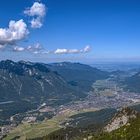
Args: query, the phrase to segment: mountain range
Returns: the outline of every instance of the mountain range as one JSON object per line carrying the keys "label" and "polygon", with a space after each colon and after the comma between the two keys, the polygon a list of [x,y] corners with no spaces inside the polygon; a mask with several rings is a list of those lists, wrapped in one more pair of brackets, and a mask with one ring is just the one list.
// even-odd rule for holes
{"label": "mountain range", "polygon": [[99,79],[103,79],[108,77],[108,73],[86,65],[78,63],[71,63],[67,62],[59,63],[48,64],[40,63],[25,62],[25,61],[14,62],[10,60],[0,61],[0,101],[1,107],[0,105],[1,112],[0,110],[1,119],[7,118],[12,115],[29,110],[36,108],[41,104],[46,103],[47,105],[56,106],[67,103],[71,101],[80,99],[86,97],[87,93],[90,89],[92,83]]}

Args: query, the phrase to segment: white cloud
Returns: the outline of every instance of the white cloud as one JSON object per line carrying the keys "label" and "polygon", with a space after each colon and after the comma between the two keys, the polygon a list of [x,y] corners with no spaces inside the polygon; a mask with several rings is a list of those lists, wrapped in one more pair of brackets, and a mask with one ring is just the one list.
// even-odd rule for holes
{"label": "white cloud", "polygon": [[13,50],[17,52],[21,52],[25,50],[25,48],[21,47],[14,47]]}
{"label": "white cloud", "polygon": [[36,19],[33,18],[30,23],[31,23],[31,27],[34,28],[41,28],[43,24],[42,23],[40,20],[40,18],[36,18]]}
{"label": "white cloud", "polygon": [[6,45],[0,45],[0,49],[3,49],[5,46]]}
{"label": "white cloud", "polygon": [[36,45],[31,46],[31,45],[27,47],[23,47],[15,46],[13,49],[13,51],[19,52],[23,52],[24,51],[33,53],[37,54],[41,52],[41,50],[43,50],[42,46],[38,43],[34,44]]}
{"label": "white cloud", "polygon": [[81,51],[82,50],[74,49],[56,49],[54,52],[54,54],[69,54],[80,53]]}
{"label": "white cloud", "polygon": [[29,52],[35,54],[75,54],[86,53],[90,51],[91,49],[91,48],[88,44],[85,48],[81,49],[61,49],[59,48],[53,51],[49,50],[51,51],[49,51],[44,48],[38,43],[36,43],[36,44],[31,46],[31,45],[27,47],[16,47],[18,46],[14,47],[13,51],[19,52],[23,52],[24,51]]}
{"label": "white cloud", "polygon": [[[17,46],[18,41],[20,41],[25,38],[29,33],[28,29],[27,28],[27,24],[22,20],[24,19],[21,19],[17,21],[12,20],[9,22],[9,26],[6,28],[0,28],[0,49],[2,49],[6,47],[4,46],[11,45],[13,46],[9,49],[17,52],[29,52],[35,54],[71,54],[86,53],[90,51],[91,48],[88,44],[85,48],[81,49],[73,49],[59,48],[55,50],[51,50],[49,51],[44,48],[38,43],[37,43],[34,45],[26,47]],[[46,14],[46,7],[43,3],[39,2],[34,2],[34,4],[30,7],[25,10],[24,13],[25,14],[30,17],[31,17],[30,23],[32,28],[41,28],[43,25],[43,19]]]}
{"label": "white cloud", "polygon": [[54,54],[63,54],[68,52],[68,50],[66,49],[56,49],[54,52]]}
{"label": "white cloud", "polygon": [[32,53],[36,54],[40,54],[40,52],[39,51],[35,51]]}
{"label": "white cloud", "polygon": [[35,47],[32,48],[30,45],[28,50],[31,49],[32,51],[30,52],[33,52],[35,54],[75,54],[86,53],[90,51],[91,49],[91,48],[88,44],[85,48],[81,49],[73,49],[59,48],[53,51],[47,51],[46,49],[42,48],[39,49],[39,44],[36,46],[38,46],[35,50]]}
{"label": "white cloud", "polygon": [[91,49],[92,48],[88,45],[81,51],[85,52],[89,52]]}
{"label": "white cloud", "polygon": [[40,43],[36,43],[34,46],[34,48],[39,50],[43,48],[42,47]]}
{"label": "white cloud", "polygon": [[42,17],[45,16],[46,10],[46,8],[44,4],[37,2],[33,2],[35,3],[31,6],[33,7],[27,8],[24,12],[25,14],[29,16],[38,16]]}
{"label": "white cloud", "polygon": [[43,49],[41,45],[38,43],[34,44],[36,45],[31,46],[31,45],[26,48],[27,51],[32,52],[38,52],[42,50]]}
{"label": "white cloud", "polygon": [[[27,26],[27,24],[22,20],[24,19],[21,19],[17,21],[12,20],[9,22],[9,26],[5,28],[0,28],[0,49],[2,49],[9,45],[9,46],[13,46],[9,49],[18,52],[26,51],[33,52],[38,52],[42,49],[40,45],[38,43],[32,46],[26,47],[21,47],[17,46],[17,43],[23,39],[26,38],[29,33]],[[33,2],[35,3],[31,6],[33,7],[27,8],[24,12],[24,13],[32,18],[30,22],[31,22],[31,27],[34,28],[40,28],[42,26],[42,22],[44,17],[46,13],[46,9],[45,5],[40,2]]]}
{"label": "white cloud", "polygon": [[41,51],[41,54],[51,54],[51,51],[50,51],[44,50],[46,51]]}
{"label": "white cloud", "polygon": [[67,51],[70,53],[79,53],[81,51],[77,49],[71,49]]}
{"label": "white cloud", "polygon": [[31,27],[34,28],[41,28],[43,24],[41,23],[43,23],[43,19],[46,14],[46,6],[42,3],[38,2],[34,2],[34,3],[31,7],[27,8],[24,12],[25,15],[29,15],[27,16],[33,17],[33,19],[31,19],[30,24],[31,22]]}
{"label": "white cloud", "polygon": [[17,21],[11,20],[9,23],[9,27],[7,28],[0,28],[0,45],[10,45],[16,43],[16,41],[19,41],[23,39],[28,35],[29,31],[28,31],[26,23],[21,19],[22,20]]}
{"label": "white cloud", "polygon": [[91,49],[92,48],[88,45],[83,49],[78,50],[80,49],[63,49],[65,48],[61,49],[57,49],[52,53],[57,54],[68,54],[81,53],[86,53],[90,51]]}

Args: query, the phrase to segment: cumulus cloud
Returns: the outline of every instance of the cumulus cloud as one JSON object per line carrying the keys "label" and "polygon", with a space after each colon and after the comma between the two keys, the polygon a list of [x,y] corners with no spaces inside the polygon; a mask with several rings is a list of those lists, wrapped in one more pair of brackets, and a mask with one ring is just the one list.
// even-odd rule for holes
{"label": "cumulus cloud", "polygon": [[[27,27],[27,24],[22,20],[24,19],[21,19],[17,21],[11,20],[10,19],[9,23],[8,27],[4,28],[0,28],[0,50],[1,50],[7,46],[13,46],[9,49],[18,52],[28,51],[31,52],[39,52],[41,50],[41,46],[37,43],[36,45],[25,47],[21,47],[17,46],[19,41],[24,40],[22,39],[26,38],[29,33],[29,31]],[[42,27],[43,19],[46,14],[46,6],[40,2],[34,2],[34,3],[31,7],[27,8],[24,12],[24,14],[29,15],[27,16],[31,17],[30,23],[32,28],[38,28]]]}
{"label": "cumulus cloud", "polygon": [[[73,54],[86,53],[90,51],[91,48],[88,44],[85,48],[81,49],[74,49],[58,48],[55,50],[49,50],[49,51],[44,48],[38,43],[26,47],[18,46],[18,42],[25,38],[26,38],[29,33],[27,26],[27,24],[22,20],[24,19],[21,19],[17,21],[12,20],[9,22],[9,26],[6,28],[0,28],[0,49],[2,50],[6,46],[11,45],[10,50],[14,51],[15,52],[29,52],[35,54]],[[38,2],[34,2],[32,6],[27,8],[24,10],[24,14],[30,17],[31,21],[30,19],[31,27],[34,28],[41,28],[43,25],[43,18],[45,17],[46,13],[46,6],[42,3],[40,1]]]}
{"label": "cumulus cloud", "polygon": [[9,27],[7,28],[0,28],[0,44],[1,46],[15,44],[17,40],[18,41],[19,41],[23,39],[28,35],[29,31],[28,31],[26,23],[21,19],[22,20],[17,21],[11,20],[9,23]]}
{"label": "cumulus cloud", "polygon": [[37,2],[33,2],[35,3],[31,6],[33,7],[27,8],[24,12],[24,13],[30,16],[41,16],[41,17],[45,16],[46,10],[45,5],[41,3]]}
{"label": "cumulus cloud", "polygon": [[35,20],[34,17],[31,21],[31,27],[34,28],[41,28],[43,24],[42,23],[40,20],[40,18],[36,18]]}
{"label": "cumulus cloud", "polygon": [[30,21],[32,29],[33,28],[41,28],[43,24],[42,25],[43,21],[44,16],[45,18],[46,12],[46,6],[42,3],[38,2],[34,2],[34,4],[30,7],[25,10],[24,9],[24,14],[29,16],[32,17],[31,21]]}

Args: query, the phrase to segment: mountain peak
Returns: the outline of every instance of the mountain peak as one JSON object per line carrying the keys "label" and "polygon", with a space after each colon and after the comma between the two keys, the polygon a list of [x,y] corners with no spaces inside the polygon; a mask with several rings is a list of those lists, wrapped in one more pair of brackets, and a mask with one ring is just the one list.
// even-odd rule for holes
{"label": "mountain peak", "polygon": [[11,64],[16,63],[14,61],[7,59],[8,60],[4,60],[0,61],[1,64]]}
{"label": "mountain peak", "polygon": [[18,61],[18,63],[23,64],[29,65],[33,65],[33,63],[29,61],[20,60],[22,61]]}

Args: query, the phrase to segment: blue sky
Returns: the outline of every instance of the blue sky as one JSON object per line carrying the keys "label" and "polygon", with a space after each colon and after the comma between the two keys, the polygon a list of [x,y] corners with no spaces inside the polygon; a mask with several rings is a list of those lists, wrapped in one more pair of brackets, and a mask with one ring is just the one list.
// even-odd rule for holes
{"label": "blue sky", "polygon": [[[32,61],[54,62],[57,61],[77,61],[89,63],[93,63],[95,61],[140,61],[140,0],[44,0],[40,1],[26,0],[12,0],[12,3],[8,0],[4,0],[0,5],[0,29],[7,29],[10,21],[13,20],[16,22],[22,19],[21,23],[25,23],[27,27],[28,33],[26,32],[19,37],[7,43],[7,40],[2,41],[3,37],[0,33],[1,50],[0,48],[0,59],[11,59],[18,60],[22,59]],[[29,10],[35,2],[45,5],[45,15],[40,15],[36,14],[32,15]],[[34,25],[36,26],[31,26],[31,21],[34,19],[40,23]],[[33,48],[28,51],[26,50],[29,46]]]}

